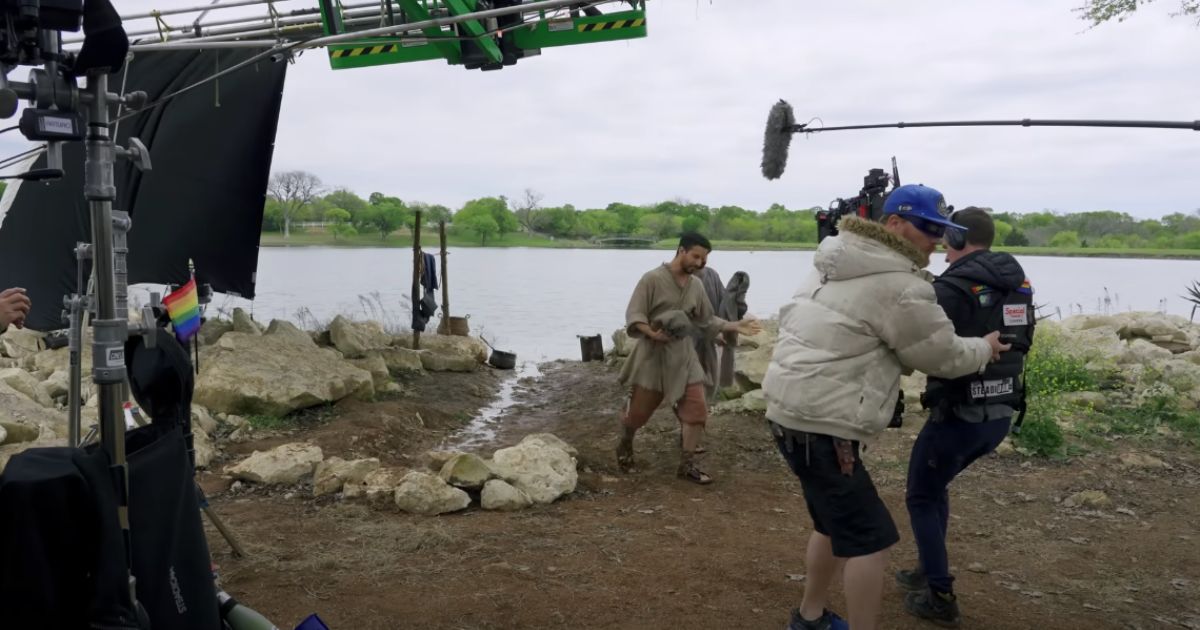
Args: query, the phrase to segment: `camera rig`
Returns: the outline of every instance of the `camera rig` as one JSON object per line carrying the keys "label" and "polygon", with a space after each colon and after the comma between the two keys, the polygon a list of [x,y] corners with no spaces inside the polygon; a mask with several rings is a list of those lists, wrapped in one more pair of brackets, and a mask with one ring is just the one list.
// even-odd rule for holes
{"label": "camera rig", "polygon": [[818,242],[838,233],[837,225],[843,216],[853,215],[875,221],[882,217],[884,203],[890,191],[888,187],[890,183],[892,189],[900,185],[898,169],[896,158],[892,157],[892,172],[890,176],[881,168],[872,168],[864,178],[863,186],[857,195],[847,198],[838,198],[831,202],[827,209],[819,210],[815,213],[818,229]]}

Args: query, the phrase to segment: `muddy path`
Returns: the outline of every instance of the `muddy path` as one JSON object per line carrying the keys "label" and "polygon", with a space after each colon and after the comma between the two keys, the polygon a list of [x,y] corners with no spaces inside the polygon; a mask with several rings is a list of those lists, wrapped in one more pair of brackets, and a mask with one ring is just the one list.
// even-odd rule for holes
{"label": "muddy path", "polygon": [[[218,483],[212,504],[253,554],[237,560],[212,530],[209,538],[227,590],[288,628],[315,611],[335,630],[413,628],[781,628],[799,599],[805,570],[801,559],[810,524],[797,484],[777,454],[759,415],[717,415],[710,421],[705,466],[717,482],[700,488],[674,478],[678,432],[672,417],[660,411],[637,444],[642,471],[629,476],[617,473],[611,452],[621,394],[611,367],[565,362],[542,366],[542,377],[518,382],[491,444],[478,447],[485,455],[532,432],[551,431],[579,449],[580,484],[576,493],[552,505],[515,513],[467,512],[432,518],[382,511],[328,497],[313,500],[307,489],[222,491]],[[1110,450],[1059,463],[1007,455],[982,459],[953,485],[950,553],[967,628],[1200,628],[1200,456],[1193,450],[1118,443]],[[378,456],[394,464],[418,467],[424,450],[450,438],[500,385],[495,374],[481,373],[447,379],[429,376],[406,384],[407,398],[335,408],[326,419],[284,435],[237,446],[242,452],[300,438],[318,441],[329,456]],[[902,496],[908,453],[921,421],[914,414],[903,429],[888,432],[864,457],[903,535],[890,557],[893,571],[916,561]],[[928,628],[904,612],[902,594],[889,583],[885,597],[884,628]],[[1097,507],[1066,507],[1064,499],[1081,490],[1101,490],[1111,503]],[[1162,460],[1162,468],[1127,468],[1118,457],[1133,449]],[[832,606],[845,610],[839,591]]]}

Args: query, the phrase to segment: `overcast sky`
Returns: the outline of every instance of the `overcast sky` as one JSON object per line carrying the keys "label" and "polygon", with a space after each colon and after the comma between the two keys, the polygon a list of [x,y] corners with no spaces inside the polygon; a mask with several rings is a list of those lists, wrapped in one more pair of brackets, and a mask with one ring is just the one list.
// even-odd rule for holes
{"label": "overcast sky", "polygon": [[[770,183],[759,174],[763,128],[769,107],[780,97],[792,102],[800,122],[818,116],[826,125],[970,118],[1113,118],[1187,120],[1200,119],[1200,31],[1190,19],[1169,17],[1177,2],[1161,0],[1126,22],[1089,29],[1072,10],[1082,0],[942,0],[813,2],[794,0],[649,0],[647,39],[551,49],[501,71],[483,73],[434,61],[333,72],[323,51],[308,51],[288,73],[273,169],[312,171],[329,185],[458,207],[466,199],[489,195],[518,196],[526,186],[544,193],[544,205],[571,203],[580,208],[681,198],[715,206],[733,204],[758,210],[776,202],[798,209],[856,193],[868,168],[886,166],[897,155],[902,181],[936,186],[953,205],[985,205],[1011,211],[1112,209],[1147,218],[1200,208],[1195,182],[1200,160],[1200,134],[1188,131],[1080,129],[967,128],[839,132],[795,138],[785,177]],[[199,4],[200,0],[117,2],[119,12]],[[22,145],[8,133],[0,144],[6,155]]]}

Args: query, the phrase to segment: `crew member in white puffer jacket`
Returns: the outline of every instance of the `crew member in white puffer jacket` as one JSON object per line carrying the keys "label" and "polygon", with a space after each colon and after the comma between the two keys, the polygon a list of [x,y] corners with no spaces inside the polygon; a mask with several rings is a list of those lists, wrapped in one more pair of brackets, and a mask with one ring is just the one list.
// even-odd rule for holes
{"label": "crew member in white puffer jacket", "polygon": [[851,216],[840,220],[838,235],[824,239],[814,257],[814,270],[779,315],[780,335],[762,387],[768,402],[767,419],[781,453],[799,479],[814,526],[806,554],[807,577],[803,604],[793,611],[789,629],[844,628],[845,621],[825,609],[829,586],[842,562],[850,626],[855,630],[875,629],[881,604],[887,550],[900,539],[895,525],[859,458],[859,444],[885,430],[895,410],[901,374],[915,370],[949,379],[981,371],[1006,348],[995,332],[983,338],[959,338],[936,298],[926,266],[947,229],[963,229],[950,221],[943,194],[926,186],[908,185],[896,188],[885,202],[882,223]]}

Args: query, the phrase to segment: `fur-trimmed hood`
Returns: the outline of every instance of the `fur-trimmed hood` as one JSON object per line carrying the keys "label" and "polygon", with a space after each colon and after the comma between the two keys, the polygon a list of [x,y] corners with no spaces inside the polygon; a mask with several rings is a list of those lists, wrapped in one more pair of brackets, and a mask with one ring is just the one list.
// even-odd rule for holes
{"label": "fur-trimmed hood", "polygon": [[854,216],[846,216],[838,223],[839,236],[825,239],[814,257],[814,264],[824,280],[845,280],[866,275],[891,272],[919,272],[929,264],[929,259],[910,242],[886,230],[883,225]]}

